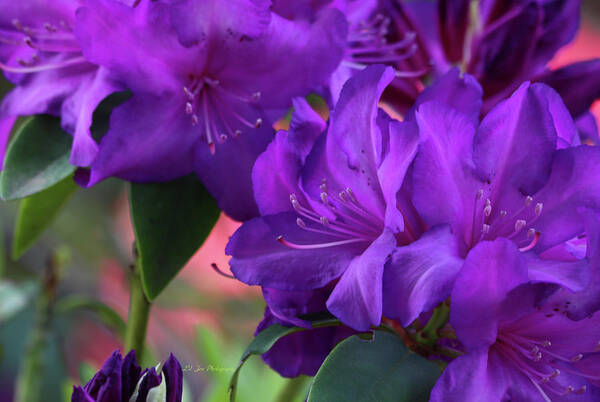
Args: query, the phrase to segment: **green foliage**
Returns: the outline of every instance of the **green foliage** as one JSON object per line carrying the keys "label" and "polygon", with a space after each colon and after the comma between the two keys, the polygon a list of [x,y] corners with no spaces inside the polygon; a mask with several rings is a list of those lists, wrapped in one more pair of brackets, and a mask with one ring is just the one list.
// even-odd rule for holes
{"label": "green foliage", "polygon": [[137,242],[137,247],[139,254],[139,263],[144,291],[150,301],[154,300],[178,273],[203,243],[219,217],[220,211],[214,200],[196,177],[188,176],[166,183],[132,183],[130,193],[131,215]]}
{"label": "green foliage", "polygon": [[121,316],[111,308],[102,302],[83,296],[69,296],[58,301],[55,307],[56,314],[64,314],[73,313],[79,311],[88,311],[94,313],[97,318],[106,326],[115,332],[122,339],[125,332],[125,323]]}
{"label": "green foliage", "polygon": [[3,170],[0,176],[0,196],[5,200],[10,200],[23,198],[43,190],[59,182],[73,173],[75,167],[69,164],[69,158],[72,140],[71,136],[62,130],[59,119],[46,115],[40,115],[29,117],[16,133],[7,150]]}
{"label": "green foliage", "polygon": [[74,182],[71,176],[68,176],[54,185],[40,192],[23,199],[20,203],[13,240],[12,251],[12,258],[15,260],[21,257],[35,242],[52,222],[54,218],[65,204],[78,187]]}
{"label": "green foliage", "polygon": [[316,375],[308,397],[308,402],[334,401],[375,401],[379,402],[392,401],[428,401],[430,392],[440,374],[440,370],[435,364],[408,350],[400,338],[394,334],[382,331],[373,331],[372,340],[364,340],[357,336],[353,336],[339,343],[328,356]]}
{"label": "green foliage", "polygon": [[[293,333],[306,330],[306,328],[298,327],[287,327],[277,324],[273,324],[262,331],[253,339],[244,352],[231,378],[229,387],[230,397],[230,401],[234,402],[236,398],[237,384],[239,375],[242,367],[248,358],[253,355],[261,355],[265,353],[280,339]],[[325,318],[323,319],[307,320],[311,322],[313,328],[341,325],[338,319]]]}
{"label": "green foliage", "polygon": [[0,281],[0,324],[8,320],[26,307],[34,294],[37,287],[34,282],[26,282],[17,284],[5,281]]}

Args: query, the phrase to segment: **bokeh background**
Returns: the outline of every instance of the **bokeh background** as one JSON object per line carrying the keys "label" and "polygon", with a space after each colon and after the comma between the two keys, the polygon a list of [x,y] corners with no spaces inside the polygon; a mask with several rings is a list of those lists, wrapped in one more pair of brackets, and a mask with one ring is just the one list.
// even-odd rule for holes
{"label": "bokeh background", "polygon": [[[46,352],[46,367],[38,374],[44,378],[44,393],[48,401],[69,401],[72,385],[87,381],[108,355],[120,345],[115,317],[98,313],[96,301],[104,303],[125,319],[128,305],[127,277],[129,266],[133,261],[131,249],[133,234],[129,219],[126,183],[116,180],[107,180],[90,189],[76,193],[38,243],[18,261],[10,261],[11,239],[18,202],[8,202],[0,204],[0,402],[11,401],[15,382],[34,317],[39,278],[45,271],[49,258],[59,259],[56,303],[49,328],[49,343]],[[213,262],[226,271],[228,258],[224,253],[225,243],[239,225],[222,215],[208,240],[155,303],[152,311],[147,339],[150,352],[143,363],[149,366],[165,359],[171,351],[178,357],[184,368],[185,387],[184,401],[226,401],[229,378],[263,314],[264,306],[259,290],[219,275],[210,268]],[[252,357],[244,367],[239,382],[238,401],[304,401],[308,384],[308,378],[284,379],[272,371],[257,357]],[[600,0],[585,0],[581,29],[574,42],[558,53],[550,65],[554,68],[576,61],[600,56]],[[0,81],[0,96],[11,88],[5,81]],[[600,123],[600,101],[592,109]]]}

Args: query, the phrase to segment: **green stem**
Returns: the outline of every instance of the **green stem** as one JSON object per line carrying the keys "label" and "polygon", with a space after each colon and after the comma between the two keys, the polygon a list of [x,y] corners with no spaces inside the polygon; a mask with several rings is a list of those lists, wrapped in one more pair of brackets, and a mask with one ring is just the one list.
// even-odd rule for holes
{"label": "green stem", "polygon": [[430,346],[434,346],[439,338],[438,330],[444,326],[448,322],[449,316],[449,307],[445,303],[441,303],[438,307],[435,308],[432,316],[424,328],[417,335],[417,342],[426,345]]}
{"label": "green stem", "polygon": [[43,400],[42,395],[42,386],[46,366],[45,363],[45,357],[51,325],[52,312],[55,299],[55,292],[57,280],[56,271],[56,265],[53,257],[50,257],[36,304],[36,310],[34,318],[34,324],[29,336],[27,349],[23,358],[23,362],[17,380],[15,402],[35,402]]}
{"label": "green stem", "polygon": [[128,319],[125,334],[125,349],[128,351],[135,350],[138,362],[142,361],[145,343],[145,339],[148,323],[151,304],[146,297],[143,290],[138,264],[134,266],[130,284],[130,301]]}

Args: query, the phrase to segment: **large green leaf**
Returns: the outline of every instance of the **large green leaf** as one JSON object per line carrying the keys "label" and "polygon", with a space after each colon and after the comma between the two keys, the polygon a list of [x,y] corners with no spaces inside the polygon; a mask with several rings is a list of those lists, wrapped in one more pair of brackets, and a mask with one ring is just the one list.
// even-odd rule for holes
{"label": "large green leaf", "polygon": [[420,356],[409,351],[397,335],[381,331],[373,331],[373,340],[364,340],[357,336],[353,336],[338,344],[325,360],[315,377],[308,398],[308,402],[335,401],[374,401],[381,402],[392,401],[396,402],[405,401],[428,401],[430,392],[440,374],[438,366]]}
{"label": "large green leaf", "polygon": [[31,247],[44,231],[52,222],[54,218],[65,204],[78,187],[70,175],[61,181],[50,187],[40,192],[26,198],[21,201],[16,222],[12,248],[12,258],[16,260]]}
{"label": "large green leaf", "polygon": [[[253,339],[244,352],[236,369],[231,378],[229,387],[230,401],[235,402],[238,378],[242,367],[248,358],[253,355],[261,355],[267,352],[280,339],[293,333],[306,330],[306,328],[300,327],[288,327],[277,324],[273,324],[262,331]],[[340,321],[334,318],[327,318],[312,320],[304,318],[311,322],[313,328],[317,328],[330,326],[341,325]]]}
{"label": "large green leaf", "polygon": [[61,129],[60,120],[54,117],[46,115],[39,115],[28,118],[24,124],[17,131],[7,150],[3,170],[0,176],[0,196],[5,200],[11,200],[25,197],[36,193],[57,183],[72,173],[76,167],[69,164],[69,159],[72,137]]}
{"label": "large green leaf", "polygon": [[155,299],[203,243],[219,217],[220,212],[214,200],[196,177],[187,176],[167,183],[132,183],[130,193],[131,215],[136,238],[144,291],[149,300]]}

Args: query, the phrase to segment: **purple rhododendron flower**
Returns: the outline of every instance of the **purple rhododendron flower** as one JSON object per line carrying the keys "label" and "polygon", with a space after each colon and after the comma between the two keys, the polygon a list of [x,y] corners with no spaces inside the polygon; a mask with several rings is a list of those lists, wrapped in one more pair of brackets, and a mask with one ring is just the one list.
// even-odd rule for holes
{"label": "purple rhododendron flower", "polygon": [[244,220],[257,214],[252,194],[250,175],[255,160],[273,137],[272,121],[291,105],[292,97],[305,95],[325,81],[341,60],[347,28],[343,17],[336,9],[325,12],[314,22],[292,22],[269,12],[269,1],[188,0],[168,3],[143,0],[134,9],[110,0],[87,0],[77,14],[77,34],[81,39],[84,55],[94,62],[106,67],[133,91],[133,97],[113,111],[109,131],[101,141],[97,158],[93,161],[88,177],[80,177],[80,183],[90,186],[109,176],[116,176],[133,181],[162,181],[195,172],[217,200],[220,207],[235,219]]}
{"label": "purple rhododendron flower", "polygon": [[[589,260],[583,257],[566,261],[554,258],[553,250],[566,247],[571,239],[586,234],[585,219],[578,211],[581,207],[596,208],[600,205],[600,187],[597,181],[600,151],[594,147],[569,145],[577,130],[556,92],[546,85],[525,83],[508,99],[499,104],[479,123],[477,105],[481,105],[481,98],[470,96],[465,91],[460,99],[462,111],[438,101],[418,101],[416,110],[403,124],[418,130],[420,138],[419,150],[411,167],[410,190],[407,195],[419,216],[430,229],[413,244],[396,249],[384,271],[384,314],[407,326],[422,312],[447,298],[460,263],[479,242],[507,238],[530,259],[531,279],[562,283],[572,291],[582,291],[587,279]],[[423,93],[425,100],[434,96],[434,92],[441,90],[446,93],[452,73]]]}
{"label": "purple rhododendron flower", "polygon": [[531,283],[528,261],[511,242],[505,239],[480,242],[468,256],[452,291],[450,322],[466,352],[449,364],[431,393],[431,401],[499,401],[503,400],[524,401],[597,401],[600,397],[600,313],[594,313],[589,319],[573,321],[563,315],[548,309],[545,302],[556,286],[542,283]]}
{"label": "purple rhododendron flower", "polygon": [[[430,70],[428,61],[424,63],[417,62],[422,58],[417,55],[419,47],[415,32],[410,30],[410,23],[404,20],[403,30],[399,33],[393,29],[398,23],[392,25],[392,18],[403,18],[403,14],[391,8],[388,1],[373,0],[275,0],[272,8],[274,12],[286,18],[296,20],[310,20],[315,18],[319,13],[328,8],[335,8],[344,13],[348,23],[348,33],[344,57],[341,63],[332,75],[329,84],[332,97],[336,103],[344,83],[357,72],[372,64],[385,64],[396,68],[395,74],[397,78],[392,85],[397,85],[401,87],[412,86],[419,81],[414,78],[425,76]],[[404,61],[411,60],[410,65]],[[419,92],[415,89],[414,96]]]}
{"label": "purple rhododendron flower", "polygon": [[[432,26],[432,34],[426,37],[434,65],[444,72],[447,65],[459,63],[482,84],[485,95],[483,109],[485,113],[519,87],[523,81],[529,80],[547,83],[559,92],[574,117],[578,117],[589,108],[592,102],[600,96],[600,60],[596,59],[572,64],[554,71],[547,71],[547,64],[560,48],[572,41],[579,27],[581,0],[513,0],[509,1],[487,0],[478,2],[475,9],[469,0],[437,0],[438,27]],[[421,25],[431,26],[430,13],[416,15]]]}
{"label": "purple rhododendron flower", "polygon": [[164,394],[165,402],[181,402],[183,389],[183,371],[177,359],[171,354],[159,369],[153,368],[141,370],[136,361],[135,351],[131,351],[123,358],[117,349],[103,364],[101,368],[84,387],[74,387],[71,402],[145,402],[150,395],[158,396]]}
{"label": "purple rhododendron flower", "polygon": [[334,280],[339,280],[327,301],[327,308],[345,323],[358,330],[367,329],[381,321],[381,280],[384,263],[397,244],[411,241],[404,231],[404,218],[396,206],[396,196],[408,167],[416,151],[417,135],[398,131],[400,125],[376,107],[382,92],[394,77],[393,70],[380,65],[369,67],[351,78],[343,88],[326,133],[321,133],[325,124],[306,104],[298,101],[290,132],[279,132],[274,140],[256,162],[253,173],[255,196],[262,215],[243,224],[230,240],[226,252],[231,255],[230,266],[236,277],[248,284],[288,291],[309,291],[323,287]]}
{"label": "purple rhododendron flower", "polygon": [[21,1],[0,1],[0,67],[10,81],[17,87],[5,96],[0,107],[0,156],[2,160],[6,143],[16,116],[44,113],[61,116],[63,128],[74,136],[70,161],[73,165],[88,166],[94,158],[98,147],[91,135],[90,129],[93,111],[105,97],[121,88],[105,69],[90,63],[82,54],[80,44],[73,32],[75,21],[75,12],[82,2],[78,0],[25,0]]}

